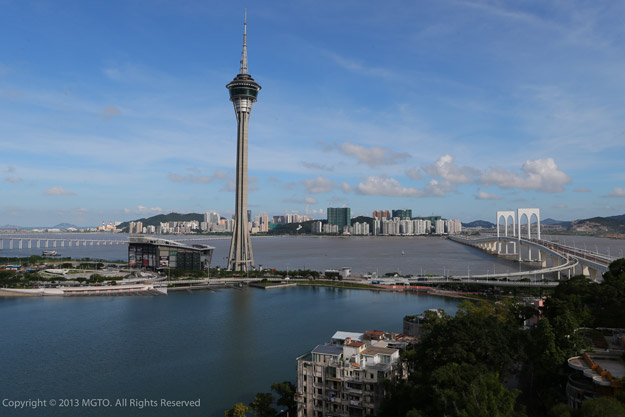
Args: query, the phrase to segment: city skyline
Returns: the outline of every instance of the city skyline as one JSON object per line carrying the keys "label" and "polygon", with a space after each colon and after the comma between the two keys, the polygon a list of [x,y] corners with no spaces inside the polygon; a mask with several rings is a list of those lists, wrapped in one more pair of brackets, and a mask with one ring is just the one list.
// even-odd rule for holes
{"label": "city skyline", "polygon": [[[467,221],[492,218],[494,211],[522,206],[540,207],[544,216],[561,220],[625,214],[624,134],[621,127],[624,116],[623,31],[618,20],[625,6],[606,2],[496,4],[492,2],[441,1],[434,4],[365,4],[353,2],[312,4],[256,5],[250,12],[254,37],[250,48],[255,74],[267,89],[261,108],[256,110],[250,144],[249,209],[273,214],[295,212],[322,217],[327,207],[351,206],[353,214],[369,214],[376,209],[411,208],[416,215],[439,214]],[[235,160],[230,108],[224,102],[223,80],[230,79],[240,52],[240,18],[243,7],[195,1],[149,5],[131,2],[53,7],[52,3],[28,3],[9,0],[1,2],[0,33],[8,41],[0,53],[0,141],[4,153],[0,159],[0,224],[49,225],[67,221],[80,226],[99,225],[102,220],[130,220],[161,213],[218,211],[228,217],[233,213]]]}

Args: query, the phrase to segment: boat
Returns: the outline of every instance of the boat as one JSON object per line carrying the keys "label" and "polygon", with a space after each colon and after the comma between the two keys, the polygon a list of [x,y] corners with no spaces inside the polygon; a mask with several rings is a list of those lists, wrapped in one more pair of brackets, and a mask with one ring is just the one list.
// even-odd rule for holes
{"label": "boat", "polygon": [[61,256],[57,251],[53,250],[47,250],[42,252],[42,256],[47,257],[59,257]]}

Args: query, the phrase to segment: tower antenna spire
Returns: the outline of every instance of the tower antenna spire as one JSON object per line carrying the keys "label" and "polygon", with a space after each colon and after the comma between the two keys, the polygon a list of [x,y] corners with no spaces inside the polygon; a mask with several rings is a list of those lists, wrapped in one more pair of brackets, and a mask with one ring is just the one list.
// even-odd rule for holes
{"label": "tower antenna spire", "polygon": [[245,8],[244,21],[244,25],[243,46],[241,63],[240,72],[242,74],[246,74],[248,73],[247,50],[247,12]]}

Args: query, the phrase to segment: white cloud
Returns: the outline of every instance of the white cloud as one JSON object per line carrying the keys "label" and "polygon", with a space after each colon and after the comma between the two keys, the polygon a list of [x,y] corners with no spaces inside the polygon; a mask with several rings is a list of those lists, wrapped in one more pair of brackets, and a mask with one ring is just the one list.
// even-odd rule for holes
{"label": "white cloud", "polygon": [[409,169],[406,173],[411,179],[416,180],[423,178],[422,174],[421,173],[419,170],[412,168],[414,169]]}
{"label": "white cloud", "polygon": [[459,167],[453,162],[454,158],[450,154],[445,154],[439,158],[436,162],[428,166],[422,167],[423,171],[435,178],[440,178],[452,184],[466,184],[475,182],[475,177],[479,176],[479,171],[476,169],[468,167]]}
{"label": "white cloud", "polygon": [[124,208],[124,213],[129,214],[159,214],[164,212],[163,208],[158,207],[154,207],[150,208],[145,206],[139,205],[136,209],[132,209]]}
{"label": "white cloud", "polygon": [[359,61],[341,56],[333,52],[325,51],[326,54],[339,66],[347,70],[361,75],[384,78],[397,78],[398,76],[393,72],[385,68],[377,67],[373,66],[369,63],[363,63]]}
{"label": "white cloud", "polygon": [[324,193],[331,192],[335,184],[329,179],[325,178],[321,176],[316,177],[318,178],[310,179],[305,179],[301,181],[306,188],[307,192],[311,194]]}
{"label": "white cloud", "polygon": [[[227,174],[221,171],[217,170],[211,176],[201,175],[182,175],[175,173],[169,173],[168,177],[171,181],[176,182],[204,183],[210,183],[216,179],[223,179],[227,178]],[[257,182],[257,177],[249,177],[248,182]],[[187,170],[195,172],[198,170],[192,169],[187,168]]]}
{"label": "white cloud", "polygon": [[480,189],[479,188],[478,193],[475,197],[476,199],[481,200],[498,200],[502,198],[499,195],[495,194],[490,194]]}
{"label": "white cloud", "polygon": [[24,179],[11,176],[7,176],[6,178],[5,176],[5,181],[16,184],[19,183],[23,182],[23,180]]}
{"label": "white cloud", "polygon": [[345,182],[342,182],[341,186],[341,190],[345,193],[348,193],[352,191],[352,189],[351,185]]}
{"label": "white cloud", "polygon": [[386,196],[409,197],[418,197],[423,195],[422,191],[415,188],[410,188],[402,187],[400,183],[396,179],[383,176],[375,177],[377,176],[369,176],[362,182],[357,185],[355,189],[357,193],[365,195],[379,195]]}
{"label": "white cloud", "polygon": [[310,197],[306,197],[303,199],[296,199],[290,198],[292,199],[286,199],[282,200],[282,202],[287,203],[301,204],[310,205],[314,205],[318,203],[318,201],[314,198]]}
{"label": "white cloud", "polygon": [[606,197],[625,197],[625,188],[617,187],[613,187],[613,192],[606,195]]}
{"label": "white cloud", "polygon": [[502,168],[493,168],[481,175],[480,182],[487,185],[496,185],[502,188],[519,188],[527,190],[535,190],[545,192],[560,192],[564,190],[564,185],[571,183],[571,178],[565,173],[559,170],[553,158],[544,158],[546,159],[528,160],[521,167],[522,174],[517,174],[506,170]]}
{"label": "white cloud", "polygon": [[436,196],[441,197],[445,196],[449,192],[455,191],[455,186],[448,181],[439,181],[435,179],[432,179],[425,188],[424,194],[428,196]]}
{"label": "white cloud", "polygon": [[572,190],[575,192],[590,192],[592,191],[588,188],[584,187],[577,187]]}
{"label": "white cloud", "polygon": [[46,195],[75,195],[75,193],[71,191],[67,190],[62,187],[58,186],[54,186],[52,187],[47,189],[45,192]]}
{"label": "white cloud", "polygon": [[396,164],[411,157],[408,153],[396,153],[386,149],[376,146],[369,148],[347,142],[343,142],[339,147],[339,151],[347,155],[356,157],[359,162],[370,166],[389,165]]}
{"label": "white cloud", "polygon": [[333,167],[313,162],[309,162],[303,161],[302,160],[301,165],[309,169],[319,170],[324,171],[333,171],[334,169]]}

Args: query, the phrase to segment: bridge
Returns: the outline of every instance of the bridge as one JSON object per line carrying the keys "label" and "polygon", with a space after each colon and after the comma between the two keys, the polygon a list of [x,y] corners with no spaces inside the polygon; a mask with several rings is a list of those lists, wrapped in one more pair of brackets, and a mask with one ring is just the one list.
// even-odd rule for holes
{"label": "bridge", "polygon": [[[557,242],[542,239],[540,231],[540,210],[536,208],[528,209],[519,208],[516,213],[512,211],[497,211],[497,233],[489,236],[472,237],[450,236],[452,240],[475,247],[496,255],[516,259],[520,262],[538,264],[539,268],[534,270],[516,273],[526,275],[542,275],[552,273],[557,274],[557,278],[561,280],[561,275],[564,271],[569,278],[573,275],[581,274],[596,282],[601,280],[601,275],[609,270],[609,264],[618,258],[607,255],[570,246]],[[526,238],[522,234],[521,219],[527,219]],[[523,259],[521,249],[522,245],[526,249],[527,258]],[[532,221],[535,217],[535,227],[532,227]],[[552,262],[548,268],[548,260]],[[503,225],[500,220],[504,220]]]}
{"label": "bridge", "polygon": [[[82,237],[84,236],[70,237],[29,236],[25,235],[6,234],[0,236],[0,251],[5,250],[54,249],[69,247],[85,247],[100,246],[127,245],[129,241],[128,237],[122,236],[118,239],[113,239],[99,238],[97,236]],[[206,237],[188,237],[173,239],[180,242],[200,242],[204,241],[229,239],[231,237],[225,236],[208,236]]]}

